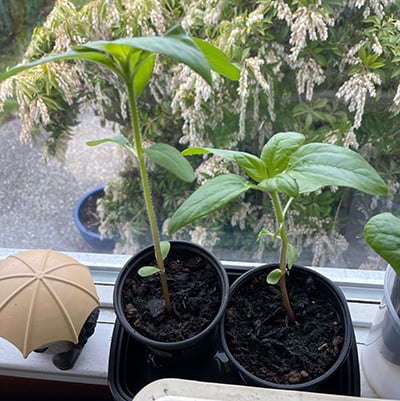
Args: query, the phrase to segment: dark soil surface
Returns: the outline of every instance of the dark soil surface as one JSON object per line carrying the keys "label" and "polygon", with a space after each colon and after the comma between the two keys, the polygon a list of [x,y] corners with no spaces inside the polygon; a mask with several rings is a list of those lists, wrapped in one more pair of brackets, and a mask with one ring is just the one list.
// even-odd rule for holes
{"label": "dark soil surface", "polygon": [[85,227],[88,230],[95,233],[98,233],[98,229],[100,225],[100,218],[97,212],[97,202],[104,194],[103,190],[88,197],[87,200],[83,203],[81,208],[79,212],[79,218],[81,222]]}
{"label": "dark soil surface", "polygon": [[[135,272],[134,276],[127,279],[123,289],[123,305],[125,305],[125,313],[131,326],[143,335],[155,340],[166,342],[177,342],[193,337],[207,327],[217,314],[221,303],[221,292],[218,276],[213,267],[206,261],[197,256],[186,259],[182,258],[177,260],[168,257],[165,263],[171,300],[172,310],[171,314],[166,313],[160,282],[158,275],[142,278]],[[154,261],[151,265],[155,265]]]}
{"label": "dark soil surface", "polygon": [[296,315],[296,324],[287,324],[286,315],[278,288],[273,287],[266,284],[266,272],[252,278],[245,287],[236,292],[228,309],[225,324],[229,349],[239,363],[248,371],[260,378],[274,383],[287,384],[295,384],[309,381],[323,374],[335,361],[340,351],[343,340],[341,323],[324,290],[319,287],[313,278],[309,277],[304,285],[292,275],[288,278],[288,289],[293,309]]}

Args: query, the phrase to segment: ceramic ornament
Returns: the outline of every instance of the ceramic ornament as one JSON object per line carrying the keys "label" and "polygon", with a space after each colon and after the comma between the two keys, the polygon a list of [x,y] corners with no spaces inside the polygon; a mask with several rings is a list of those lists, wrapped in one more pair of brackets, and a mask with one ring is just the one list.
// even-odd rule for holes
{"label": "ceramic ornament", "polygon": [[70,256],[51,250],[30,250],[10,256],[0,263],[0,335],[17,347],[25,358],[34,350],[41,349],[55,343],[64,341],[76,344],[81,343],[80,333],[88,318],[95,310],[98,314],[99,301],[93,280],[88,269]]}

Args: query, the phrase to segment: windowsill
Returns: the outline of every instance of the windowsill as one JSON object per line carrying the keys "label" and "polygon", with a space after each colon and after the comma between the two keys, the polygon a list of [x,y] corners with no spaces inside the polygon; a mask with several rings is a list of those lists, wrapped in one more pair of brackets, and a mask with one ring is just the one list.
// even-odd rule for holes
{"label": "windowsill", "polygon": [[[51,355],[31,353],[25,360],[18,349],[4,339],[0,337],[0,376],[9,376],[100,385],[107,385],[108,359],[115,318],[112,303],[113,283],[120,269],[130,256],[122,255],[86,254],[84,253],[67,253],[89,267],[93,276],[101,303],[101,311],[94,335],[90,337],[73,369],[66,371],[57,370],[52,363]],[[364,271],[348,269],[317,268],[341,287],[347,298],[355,330],[360,354],[370,327],[383,294],[383,284],[384,272],[378,271]],[[376,397],[361,373],[361,379],[362,397]],[[7,255],[17,253],[17,249],[0,249],[0,260],[4,259]],[[233,268],[244,264],[223,262],[227,266]],[[249,268],[253,264],[247,264]]]}

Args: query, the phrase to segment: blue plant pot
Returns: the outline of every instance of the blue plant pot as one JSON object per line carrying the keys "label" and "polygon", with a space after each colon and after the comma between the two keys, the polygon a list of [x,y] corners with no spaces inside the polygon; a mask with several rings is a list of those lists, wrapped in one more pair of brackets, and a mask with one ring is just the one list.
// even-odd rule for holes
{"label": "blue plant pot", "polygon": [[73,214],[74,222],[78,230],[83,238],[90,246],[96,250],[101,251],[112,251],[115,246],[115,239],[108,237],[102,237],[96,229],[90,229],[85,226],[82,222],[82,216],[85,205],[94,197],[95,199],[102,197],[104,194],[105,185],[101,185],[84,194],[78,201],[75,205]]}

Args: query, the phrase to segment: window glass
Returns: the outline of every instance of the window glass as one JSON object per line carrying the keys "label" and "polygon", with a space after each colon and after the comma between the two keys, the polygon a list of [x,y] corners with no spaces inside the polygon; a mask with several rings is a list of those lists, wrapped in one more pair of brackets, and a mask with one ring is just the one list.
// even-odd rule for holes
{"label": "window glass", "polygon": [[[385,264],[364,244],[362,230],[368,218],[382,211],[390,211],[398,216],[400,101],[400,21],[398,17],[399,0],[323,1],[252,1],[226,0],[161,2],[157,0],[95,1],[48,1],[34,2],[4,1],[0,3],[0,42],[6,50],[1,59],[1,70],[22,60],[26,62],[92,40],[110,40],[128,36],[161,35],[178,20],[187,32],[213,43],[241,68],[240,82],[231,82],[216,75],[212,89],[195,74],[165,58],[157,58],[153,77],[139,101],[139,115],[146,143],[166,142],[182,150],[190,145],[235,149],[259,155],[264,145],[275,133],[289,131],[302,132],[308,142],[325,142],[340,145],[358,152],[377,170],[389,187],[389,196],[377,197],[344,188],[329,187],[300,197],[293,202],[287,221],[290,242],[299,252],[299,263],[311,265],[381,269]],[[60,250],[132,254],[151,241],[135,160],[112,142],[89,148],[85,142],[122,133],[130,137],[127,95],[117,76],[93,64],[63,62],[29,71],[1,84],[0,100],[4,105],[0,130],[3,150],[0,154],[1,175],[0,210],[0,248],[54,248]],[[272,262],[277,260],[279,241],[268,236],[258,237],[261,230],[276,231],[272,204],[267,193],[248,191],[229,205],[177,232],[173,238],[195,241],[214,251],[221,259]],[[196,156],[188,159],[196,169],[196,183],[184,183],[150,162],[148,166],[159,229],[163,237],[171,238],[166,232],[168,220],[181,203],[204,181],[220,172],[237,171],[237,165],[217,157]],[[81,236],[74,221],[74,208],[84,194],[105,184],[105,192],[87,218],[91,231],[99,231],[102,239],[99,247]]]}

